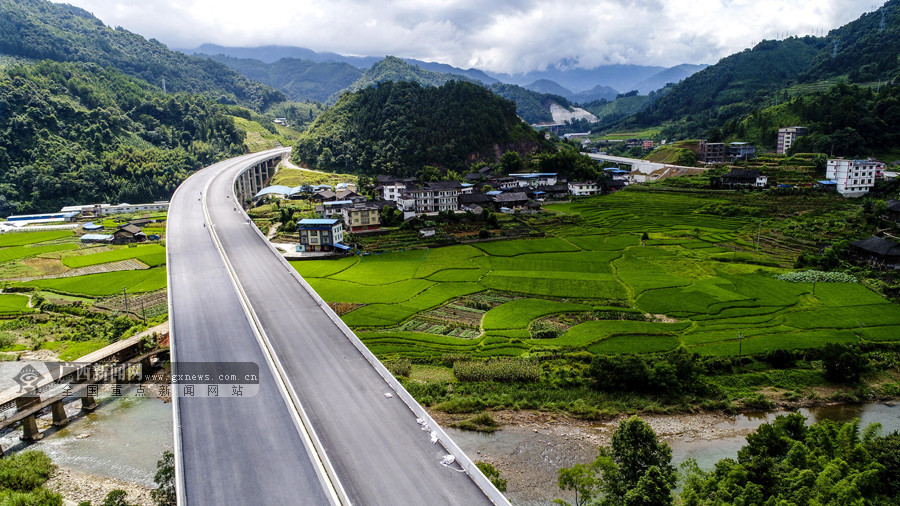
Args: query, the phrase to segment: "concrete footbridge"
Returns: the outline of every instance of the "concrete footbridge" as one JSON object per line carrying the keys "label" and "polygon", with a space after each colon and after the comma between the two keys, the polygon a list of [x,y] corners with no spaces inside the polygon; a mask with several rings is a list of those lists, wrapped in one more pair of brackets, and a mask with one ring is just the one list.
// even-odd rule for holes
{"label": "concrete footbridge", "polygon": [[[228,160],[199,171],[181,185],[170,203],[167,240],[171,342],[175,377],[200,362],[227,369],[237,363],[258,365],[257,385],[218,385],[215,396],[210,385],[173,384],[177,490],[180,504],[417,504],[510,504],[468,458],[253,225],[240,204],[264,185],[289,150],[278,149]],[[241,386],[255,395],[234,396]]]}

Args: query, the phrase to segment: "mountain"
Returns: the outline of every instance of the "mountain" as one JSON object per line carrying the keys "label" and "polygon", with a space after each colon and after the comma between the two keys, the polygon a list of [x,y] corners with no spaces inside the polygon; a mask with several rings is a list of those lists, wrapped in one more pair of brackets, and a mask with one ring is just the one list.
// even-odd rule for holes
{"label": "mountain", "polygon": [[568,99],[575,103],[582,104],[598,100],[613,100],[617,97],[618,93],[616,90],[607,86],[598,85],[593,88],[585,91],[567,96]]}
{"label": "mountain", "polygon": [[189,54],[212,55],[222,55],[240,59],[254,59],[266,63],[273,63],[284,58],[306,60],[321,63],[335,62],[349,64],[361,69],[367,69],[382,58],[376,57],[365,57],[347,56],[329,52],[316,52],[309,49],[297,47],[272,45],[256,47],[229,47],[212,44],[204,44],[195,49],[186,49],[182,51]]}
{"label": "mountain", "polygon": [[720,62],[690,76],[657,101],[635,115],[632,122],[637,125],[654,126],[670,122],[681,122],[681,126],[675,126],[667,132],[672,136],[686,138],[701,135],[709,128],[723,125],[726,121],[748,114],[762,102],[769,100],[768,95],[789,85],[811,64],[818,53],[825,45],[825,41],[819,38],[807,36],[802,38],[793,37],[782,41],[766,40],[751,48],[724,58]]}
{"label": "mountain", "polygon": [[828,33],[826,44],[799,78],[800,82],[813,82],[840,76],[847,76],[851,82],[863,83],[881,81],[892,81],[900,76],[900,6],[900,2],[892,0],[873,12],[864,14],[858,19]]}
{"label": "mountain", "polygon": [[653,91],[663,88],[667,83],[678,83],[696,73],[708,67],[708,65],[702,64],[698,65],[688,64],[682,64],[661,71],[636,84],[631,88],[638,90],[640,94],[646,95]]}
{"label": "mountain", "polygon": [[239,72],[250,79],[263,83],[281,91],[291,100],[298,101],[310,100],[323,102],[336,93],[349,87],[362,76],[363,70],[347,63],[333,62],[316,62],[308,60],[284,58],[268,64],[256,59],[242,59],[220,55],[208,56],[211,60],[221,63]]}
{"label": "mountain", "polygon": [[193,171],[223,158],[243,154],[243,136],[223,107],[200,96],[181,93],[167,95],[154,86],[110,67],[104,68],[92,63],[45,61],[34,64],[13,64],[0,67],[0,203],[0,214],[58,211],[64,205],[104,202],[140,202],[170,198],[172,191]]}
{"label": "mountain", "polygon": [[542,71],[533,71],[522,74],[507,74],[487,73],[493,77],[503,82],[515,84],[523,86],[534,81],[544,79],[553,81],[570,90],[589,90],[599,85],[611,87],[616,90],[629,91],[633,89],[636,84],[664,70],[664,67],[631,65],[607,65],[592,69],[570,68],[551,66]]}
{"label": "mountain", "polygon": [[514,104],[473,83],[451,81],[440,86],[423,86],[416,82],[382,82],[376,87],[367,87],[352,93],[344,93],[334,106],[319,116],[303,134],[294,147],[292,157],[295,163],[328,171],[374,174],[414,175],[428,165],[460,173],[471,163],[480,160],[496,160],[501,152],[510,149],[526,154],[540,150],[545,144],[543,137],[518,118]]}
{"label": "mountain", "polygon": [[466,69],[457,68],[447,64],[410,59],[407,58],[403,60],[411,64],[430,71],[447,74],[460,75],[487,85],[493,84],[499,82],[497,79],[491,77],[481,70],[471,68]]}
{"label": "mountain", "polygon": [[523,86],[523,87],[528,90],[543,94],[552,94],[567,97],[573,95],[572,91],[568,90],[557,83],[546,79],[541,79]]}
{"label": "mountain", "polygon": [[73,6],[40,0],[0,0],[0,53],[23,58],[65,61],[91,62],[115,68],[126,74],[161,87],[164,79],[167,91],[204,94],[220,102],[242,104],[261,111],[286,99],[283,94],[267,86],[251,81],[237,72],[213,61],[188,56],[171,50],[156,40],[149,40],[120,28],[112,29],[88,12]]}
{"label": "mountain", "polygon": [[463,81],[481,84],[480,82],[462,75],[446,74],[430,71],[409,63],[397,57],[387,56],[368,69],[354,82],[339,93],[332,95],[328,102],[333,102],[337,100],[339,95],[345,92],[353,92],[388,81],[398,82],[403,81],[415,82],[425,86],[439,86],[452,81]]}

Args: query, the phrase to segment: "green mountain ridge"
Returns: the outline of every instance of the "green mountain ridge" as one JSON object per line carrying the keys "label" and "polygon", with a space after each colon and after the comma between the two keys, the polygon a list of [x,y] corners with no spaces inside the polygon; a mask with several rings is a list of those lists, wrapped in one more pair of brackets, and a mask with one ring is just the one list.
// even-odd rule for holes
{"label": "green mountain ridge", "polygon": [[65,4],[57,4],[42,0],[0,0],[0,53],[36,60],[91,62],[115,68],[126,74],[146,81],[161,88],[164,79],[166,90],[174,92],[181,91],[204,95],[219,102],[243,105],[261,111],[286,100],[284,94],[262,84],[250,80],[220,63],[175,52],[153,39],[149,40],[121,28],[110,28],[85,10]]}
{"label": "green mountain ridge", "polygon": [[334,106],[317,118],[296,143],[292,157],[296,163],[328,171],[370,174],[414,175],[428,165],[459,172],[464,171],[468,164],[481,160],[495,161],[503,151],[511,149],[524,154],[538,151],[546,143],[541,136],[517,117],[515,104],[493,94],[484,87],[471,83],[453,80],[437,87],[406,81],[398,82],[388,81],[353,92],[345,92]]}

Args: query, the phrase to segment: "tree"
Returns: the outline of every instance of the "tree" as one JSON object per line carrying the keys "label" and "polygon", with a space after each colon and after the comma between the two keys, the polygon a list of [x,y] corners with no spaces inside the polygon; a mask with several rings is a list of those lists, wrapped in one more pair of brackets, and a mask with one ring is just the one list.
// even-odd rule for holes
{"label": "tree", "polygon": [[157,484],[157,489],[151,490],[151,496],[157,506],[175,506],[177,503],[176,498],[174,453],[167,451],[163,453],[162,459],[157,462],[157,471],[153,481]]}
{"label": "tree", "polygon": [[845,345],[833,343],[829,343],[823,348],[822,355],[823,366],[825,370],[825,375],[829,380],[837,382],[856,383],[860,380],[862,375],[869,370],[869,362],[867,357],[859,351]]}
{"label": "tree", "polygon": [[477,461],[476,465],[500,492],[505,492],[507,488],[507,480],[502,478],[501,477],[499,472],[492,464],[482,461]]}
{"label": "tree", "polygon": [[[637,506],[666,505],[673,504],[672,493],[676,483],[676,471],[671,462],[671,450],[667,444],[659,441],[653,429],[636,415],[621,422],[613,434],[610,446],[600,448],[598,458],[590,465],[580,464],[559,470],[558,485],[562,490],[576,490],[576,506],[592,504]],[[568,504],[557,499],[558,504]]]}
{"label": "tree", "polygon": [[500,166],[505,174],[516,173],[521,172],[525,166],[519,153],[514,151],[506,151],[501,155],[500,162]]}
{"label": "tree", "polygon": [[103,506],[130,506],[126,500],[127,494],[124,490],[117,489],[109,492],[104,500]]}

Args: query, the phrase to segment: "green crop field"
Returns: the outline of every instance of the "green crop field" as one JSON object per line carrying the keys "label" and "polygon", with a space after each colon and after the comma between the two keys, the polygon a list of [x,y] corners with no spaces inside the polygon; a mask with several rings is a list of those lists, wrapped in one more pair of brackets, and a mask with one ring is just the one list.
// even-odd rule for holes
{"label": "green crop field", "polygon": [[12,294],[0,294],[0,314],[4,314],[4,315],[28,312],[33,311],[28,306],[28,297],[22,295]]}
{"label": "green crop field", "polygon": [[108,296],[122,293],[123,287],[129,293],[145,292],[158,290],[166,287],[166,271],[162,267],[144,270],[130,271],[119,271],[61,278],[36,280],[17,284],[17,285],[32,286],[45,290],[69,294],[82,295],[94,297]]}
{"label": "green crop field", "polygon": [[27,245],[73,237],[73,233],[70,231],[45,231],[27,232],[5,233],[0,236],[0,247],[19,246]]}
{"label": "green crop field", "polygon": [[73,250],[79,247],[77,244],[56,244],[54,245],[30,246],[17,246],[0,248],[0,262],[16,261],[46,253],[69,250]]}
{"label": "green crop field", "polygon": [[[365,304],[342,317],[350,327],[374,330],[360,335],[376,354],[439,357],[447,352],[476,356],[512,356],[553,349],[607,354],[660,352],[682,347],[702,354],[727,355],[762,353],[773,350],[817,347],[829,342],[900,341],[900,308],[862,285],[851,283],[791,283],[774,278],[785,271],[775,257],[756,249],[749,238],[757,231],[758,221],[700,213],[707,206],[728,203],[716,194],[628,191],[602,197],[546,206],[556,211],[581,215],[586,225],[543,238],[498,241],[331,260],[293,262],[295,267],[328,302]],[[543,317],[556,327],[557,337],[533,340],[529,328]]]}
{"label": "green crop field", "polygon": [[151,267],[161,266],[165,264],[165,247],[155,244],[149,244],[132,247],[126,247],[98,253],[69,256],[62,259],[63,264],[71,268],[76,268],[131,259],[136,259]]}

